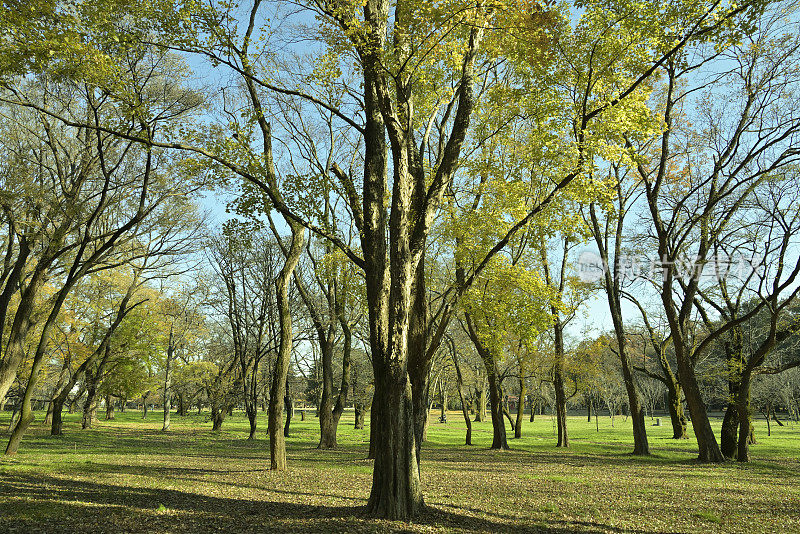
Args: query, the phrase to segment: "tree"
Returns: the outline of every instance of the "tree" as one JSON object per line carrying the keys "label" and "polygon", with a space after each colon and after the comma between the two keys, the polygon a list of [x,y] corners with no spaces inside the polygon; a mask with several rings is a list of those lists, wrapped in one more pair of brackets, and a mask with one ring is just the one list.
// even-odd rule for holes
{"label": "tree", "polygon": [[279,247],[260,230],[232,220],[226,223],[221,234],[209,240],[208,255],[217,279],[219,296],[216,302],[219,314],[224,317],[234,354],[238,364],[246,415],[250,425],[249,439],[255,439],[259,388],[259,367],[265,357],[275,352],[277,345],[277,303],[273,284],[282,260]]}
{"label": "tree", "polygon": [[[721,243],[736,224],[736,217],[762,185],[796,164],[797,152],[790,144],[800,128],[796,115],[793,63],[797,48],[793,39],[775,42],[771,32],[780,31],[781,9],[766,15],[762,29],[744,39],[747,44],[700,56],[692,63],[685,57],[664,63],[666,87],[661,110],[665,126],[663,133],[653,139],[659,146],[650,148],[639,147],[639,153],[655,152],[650,161],[639,160],[634,165],[644,183],[651,227],[663,277],[659,288],[660,298],[669,327],[680,379],[689,409],[701,461],[720,462],[724,459],[710,424],[694,368],[695,362],[715,342],[752,315],[744,314],[707,333],[700,343],[694,345],[689,329],[696,302],[701,296],[704,265],[714,260],[715,244]],[[686,78],[695,69],[717,61],[730,65],[712,86],[728,95],[710,107],[706,98],[690,99],[695,89]],[[777,298],[797,274],[780,269],[770,287],[765,287],[760,306],[778,307]],[[693,107],[699,107],[698,116],[702,130],[684,128],[679,118]]]}
{"label": "tree", "polygon": [[[443,302],[437,326],[428,343],[424,259],[429,231],[455,176],[475,106],[474,88],[482,71],[476,70],[484,34],[496,21],[492,17],[506,12],[494,5],[433,6],[418,14],[415,4],[368,0],[363,6],[344,2],[309,3],[324,22],[325,45],[349,63],[355,56],[363,93],[354,99],[362,103],[361,124],[319,97],[275,84],[251,55],[260,2],[254,1],[245,31],[236,33],[236,16],[192,3],[175,6],[170,1],[143,9],[138,24],[160,21],[164,34],[155,33],[173,47],[206,55],[217,65],[230,66],[242,82],[264,149],[250,158],[235,159],[189,142],[146,139],[147,145],[189,149],[210,158],[256,185],[291,228],[293,239],[280,283],[288,283],[305,227],[337,244],[365,273],[371,333],[370,348],[376,383],[373,417],[382,423],[375,435],[377,452],[369,511],[392,519],[413,516],[423,507],[417,450],[420,417],[431,360],[460,299],[496,255],[563,188],[584,172],[585,157],[576,157],[576,166],[560,178],[520,219],[510,222],[507,232]],[[350,204],[360,235],[363,258],[297,206],[279,185],[272,165],[271,130],[260,102],[263,90],[292,95],[335,112],[339,120],[360,134],[363,144],[363,197]],[[628,6],[589,5],[577,30],[607,39],[610,27],[619,26],[623,49],[642,34],[637,24],[652,38],[641,55],[629,63],[635,75],[590,106],[585,99],[580,115],[577,153],[584,151],[585,132],[593,119],[618,106],[687,41],[715,30],[748,7],[721,8],[717,3],[699,6],[689,1],[663,16],[628,17]],[[546,58],[536,30],[552,25],[539,6],[525,6],[511,13],[533,20],[523,28],[527,48],[525,55]],[[276,378],[286,376],[291,336],[285,286],[278,289],[282,331]],[[273,383],[270,414],[270,428],[277,432],[272,403],[283,388],[283,381]],[[354,176],[337,175],[348,195],[356,190]],[[387,177],[389,154],[392,159],[392,181]],[[280,445],[271,431],[271,444]],[[429,154],[433,165],[424,163]],[[435,136],[432,125],[438,120]]]}

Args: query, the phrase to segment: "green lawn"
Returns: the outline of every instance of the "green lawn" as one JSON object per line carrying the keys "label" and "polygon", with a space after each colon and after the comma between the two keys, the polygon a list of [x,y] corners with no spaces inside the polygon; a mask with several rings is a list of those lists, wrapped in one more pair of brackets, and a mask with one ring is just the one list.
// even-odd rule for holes
{"label": "green lawn", "polygon": [[[753,463],[705,466],[694,463],[694,440],[672,441],[670,425],[648,428],[653,457],[631,458],[630,425],[618,416],[612,429],[608,417],[601,418],[599,432],[582,417],[570,417],[571,449],[556,450],[551,416],[540,416],[535,423],[525,423],[525,438],[510,441],[513,451],[489,451],[491,423],[474,424],[474,447],[463,446],[464,423],[457,412],[448,413],[448,425],[432,421],[422,455],[422,478],[428,511],[412,523],[377,521],[362,515],[371,480],[371,461],[366,460],[369,430],[353,430],[351,412],[340,426],[338,451],[316,451],[317,421],[313,416],[300,423],[298,415],[288,442],[289,471],[270,472],[265,415],[260,415],[259,440],[246,441],[247,420],[239,413],[225,421],[223,433],[212,433],[204,416],[174,417],[170,433],[160,433],[160,413],[151,413],[145,422],[137,412],[128,412],[87,432],[79,430],[78,415],[66,415],[64,437],[49,437],[45,428],[35,424],[15,457],[0,460],[0,532],[346,532],[352,531],[459,532],[626,532],[800,532],[800,425],[773,426],[772,437],[766,436],[766,422],[757,421]],[[0,438],[6,443],[9,413],[0,413]]]}

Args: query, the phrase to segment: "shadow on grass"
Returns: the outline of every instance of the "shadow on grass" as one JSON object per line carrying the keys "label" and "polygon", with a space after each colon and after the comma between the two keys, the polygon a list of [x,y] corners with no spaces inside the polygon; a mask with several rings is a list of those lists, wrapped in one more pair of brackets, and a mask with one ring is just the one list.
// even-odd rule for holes
{"label": "shadow on grass", "polygon": [[[607,525],[581,521],[574,523],[554,520],[534,525],[526,524],[518,519],[498,515],[496,519],[466,515],[462,511],[486,514],[481,510],[429,507],[411,523],[372,519],[365,515],[363,507],[317,505],[309,503],[282,502],[213,496],[168,489],[126,486],[69,480],[40,475],[5,474],[0,482],[0,497],[3,512],[0,516],[0,531],[91,532],[193,532],[202,531],[247,532],[283,532],[424,531],[435,528],[464,532],[543,532],[564,533],[579,530],[585,532],[605,532],[618,530]],[[303,500],[324,499],[330,496],[321,494],[286,492]]]}

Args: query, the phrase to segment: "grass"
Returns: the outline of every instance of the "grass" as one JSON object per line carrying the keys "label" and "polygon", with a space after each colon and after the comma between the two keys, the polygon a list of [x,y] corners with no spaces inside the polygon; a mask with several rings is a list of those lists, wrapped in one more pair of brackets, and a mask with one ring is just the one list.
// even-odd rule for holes
{"label": "grass", "polygon": [[[222,432],[212,433],[204,416],[172,417],[172,431],[161,433],[158,413],[152,413],[144,422],[138,412],[128,412],[91,430],[80,431],[77,415],[66,415],[64,437],[50,437],[44,427],[35,423],[15,457],[0,459],[0,532],[390,532],[800,532],[800,425],[773,426],[773,435],[767,438],[765,421],[757,421],[752,463],[708,466],[695,463],[694,440],[672,441],[670,426],[648,426],[652,457],[631,457],[631,425],[618,416],[612,429],[609,418],[601,418],[599,432],[581,416],[569,418],[570,449],[556,449],[551,417],[543,416],[525,425],[524,438],[509,441],[512,451],[490,451],[491,423],[474,423],[474,447],[463,446],[464,425],[458,412],[449,413],[448,424],[439,424],[432,415],[427,441],[423,446],[421,475],[428,510],[411,523],[373,520],[362,513],[370,489],[372,461],[366,460],[369,430],[354,430],[348,413],[340,425],[337,451],[317,451],[318,423],[314,417],[294,421],[288,447],[289,471],[270,472],[265,416],[260,414],[258,440],[247,441],[247,421],[240,413],[226,419]],[[7,438],[8,412],[0,414],[0,439]]]}

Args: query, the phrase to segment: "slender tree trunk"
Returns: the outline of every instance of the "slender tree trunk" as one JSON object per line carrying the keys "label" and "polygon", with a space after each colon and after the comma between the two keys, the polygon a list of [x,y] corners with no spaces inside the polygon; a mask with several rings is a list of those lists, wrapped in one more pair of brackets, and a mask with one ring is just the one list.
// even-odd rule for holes
{"label": "slender tree trunk", "polygon": [[171,395],[172,362],[174,351],[174,325],[171,325],[169,334],[168,343],[165,366],[165,377],[163,391],[163,422],[162,431],[168,431],[170,427]]}
{"label": "slender tree trunk", "polygon": [[45,418],[43,424],[46,426],[50,426],[52,425],[53,413],[53,403],[52,398],[47,404],[47,410]]}
{"label": "slender tree trunk", "polygon": [[464,418],[466,427],[465,445],[472,445],[472,423],[469,412],[468,403],[465,397],[464,390],[463,376],[454,347],[453,346],[452,354],[456,372],[457,384],[457,388]]}
{"label": "slender tree trunk", "polygon": [[440,379],[439,384],[440,400],[441,404],[440,413],[440,417],[439,419],[441,423],[447,423],[447,407],[448,401],[446,388],[444,386],[444,381]]}
{"label": "slender tree trunk", "polygon": [[287,376],[286,385],[286,392],[284,398],[284,407],[286,411],[286,417],[283,432],[284,437],[289,437],[290,433],[290,427],[292,419],[294,416],[295,408],[295,404],[290,387],[288,374]]}
{"label": "slender tree trunk", "polygon": [[293,341],[292,326],[292,318],[288,292],[290,281],[303,249],[304,233],[304,228],[295,222],[288,220],[291,231],[291,244],[280,274],[275,283],[279,312],[279,348],[273,375],[268,414],[268,432],[270,444],[270,470],[285,470],[287,466],[285,443],[282,425],[282,414],[284,398],[286,393],[286,383],[290,362]]}

